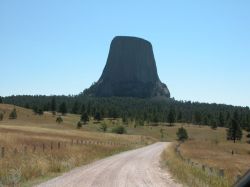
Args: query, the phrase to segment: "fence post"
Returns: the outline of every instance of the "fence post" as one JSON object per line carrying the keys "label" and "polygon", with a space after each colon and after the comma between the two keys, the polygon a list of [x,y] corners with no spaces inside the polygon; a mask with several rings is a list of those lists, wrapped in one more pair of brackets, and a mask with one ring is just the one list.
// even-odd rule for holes
{"label": "fence post", "polygon": [[219,170],[219,175],[220,177],[224,177],[224,170],[222,169]]}
{"label": "fence post", "polygon": [[14,155],[18,154],[17,153],[17,148],[15,148],[14,151]]}
{"label": "fence post", "polygon": [[60,149],[60,142],[58,142],[58,149]]}
{"label": "fence post", "polygon": [[25,146],[24,149],[24,153],[27,154],[27,146]]}
{"label": "fence post", "polygon": [[71,145],[73,145],[73,138],[71,141]]}
{"label": "fence post", "polygon": [[36,145],[34,145],[33,148],[33,152],[37,151],[36,150]]}
{"label": "fence post", "polygon": [[51,142],[51,150],[53,150],[53,142]]}
{"label": "fence post", "polygon": [[1,158],[4,158],[5,154],[5,148],[3,146],[1,149]]}
{"label": "fence post", "polygon": [[205,165],[202,165],[202,170],[205,171]]}

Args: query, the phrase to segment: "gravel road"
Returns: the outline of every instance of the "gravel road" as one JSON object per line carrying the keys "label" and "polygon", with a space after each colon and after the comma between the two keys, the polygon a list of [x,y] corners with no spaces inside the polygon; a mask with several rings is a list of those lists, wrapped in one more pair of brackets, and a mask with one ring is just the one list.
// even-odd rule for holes
{"label": "gravel road", "polygon": [[37,187],[75,187],[79,186],[86,187],[176,187],[182,186],[175,183],[168,172],[161,170],[159,162],[160,160],[160,155],[163,150],[171,144],[160,142],[141,148],[125,152],[103,159],[81,167],[74,169],[71,171],[53,179],[39,185]]}

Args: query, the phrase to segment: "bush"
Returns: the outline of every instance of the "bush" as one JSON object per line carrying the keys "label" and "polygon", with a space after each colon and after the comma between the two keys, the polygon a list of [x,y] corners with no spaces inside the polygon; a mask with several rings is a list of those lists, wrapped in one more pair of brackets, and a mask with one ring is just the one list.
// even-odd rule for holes
{"label": "bush", "polygon": [[78,129],[82,128],[83,123],[80,121],[77,123],[77,127]]}
{"label": "bush", "polygon": [[106,123],[101,123],[100,128],[101,131],[106,132],[107,131],[107,127]]}
{"label": "bush", "polygon": [[56,119],[56,122],[59,124],[63,122],[63,118],[60,116],[59,115]]}
{"label": "bush", "polygon": [[17,117],[16,109],[14,108],[10,114],[9,115],[9,119],[16,119]]}
{"label": "bush", "polygon": [[121,134],[125,134],[126,132],[126,131],[125,127],[124,127],[120,125],[121,126],[114,127],[112,130],[113,133]]}
{"label": "bush", "polygon": [[180,128],[179,128],[176,134],[177,134],[178,140],[183,141],[187,140],[188,139],[188,135],[186,129],[182,127]]}

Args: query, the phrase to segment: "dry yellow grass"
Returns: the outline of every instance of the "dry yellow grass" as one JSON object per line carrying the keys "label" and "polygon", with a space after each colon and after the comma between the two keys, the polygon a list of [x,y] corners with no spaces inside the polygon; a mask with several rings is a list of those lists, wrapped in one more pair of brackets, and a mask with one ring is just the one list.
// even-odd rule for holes
{"label": "dry yellow grass", "polygon": [[[220,168],[224,169],[226,175],[231,179],[236,179],[237,175],[243,175],[250,167],[250,144],[246,143],[246,141],[244,138],[242,141],[234,143],[225,139],[226,135],[226,131],[224,128],[220,128],[217,130],[213,130],[203,126],[203,137],[191,136],[191,140],[183,144],[180,149],[184,157],[190,158],[203,164],[207,165],[211,167]],[[232,156],[232,149],[235,152]]]}
{"label": "dry yellow grass", "polygon": [[174,177],[175,178],[181,183],[185,186],[198,187],[227,187],[231,186],[229,181],[228,178],[215,175],[212,175],[207,172],[205,172],[200,168],[191,166],[191,165],[184,161],[176,154],[174,150],[175,148],[175,144],[173,144],[171,148],[167,150],[165,150],[162,154],[163,166],[167,166],[170,171]]}
{"label": "dry yellow grass", "polygon": [[[238,141],[235,143],[226,140],[226,128],[218,128],[217,130],[213,130],[209,127],[203,126],[201,127],[193,125],[188,125],[184,125],[187,131],[189,136],[189,140],[184,143],[180,146],[180,151],[183,157],[191,160],[202,165],[206,165],[208,167],[212,167],[216,169],[223,169],[225,173],[225,177],[226,183],[220,184],[223,186],[232,185],[237,179],[237,175],[243,175],[250,167],[250,144],[246,143],[245,132],[242,141]],[[182,177],[183,171],[190,172],[191,167],[185,165],[187,164],[180,159],[174,159],[173,162],[178,162],[179,166],[187,169],[178,170],[172,169],[174,173],[178,178],[184,182],[188,180]],[[171,130],[176,132],[180,125],[180,123],[174,127],[168,127],[172,129]],[[193,171],[194,173],[198,172],[199,173],[203,171]],[[176,167],[170,164],[169,163],[170,167]],[[178,172],[182,173],[181,175],[177,175]],[[232,150],[234,150],[234,155],[232,155]],[[214,186],[209,184],[205,184],[208,186]],[[205,174],[202,175],[206,176]]]}
{"label": "dry yellow grass", "polygon": [[[45,113],[43,116],[34,115],[31,110],[15,107],[17,111],[17,119],[13,120],[8,120],[8,115],[13,108],[13,106],[9,105],[0,104],[0,110],[4,112],[4,120],[0,122],[0,147],[5,147],[5,153],[4,158],[0,158],[0,185],[33,185],[36,180],[38,179],[51,177],[80,165],[85,164],[100,158],[143,145],[147,141],[152,141],[148,138],[142,138],[141,136],[125,135],[118,135],[109,133],[91,132],[76,129],[76,123],[80,117],[76,115],[70,115],[64,116],[64,122],[61,124],[57,124],[53,115],[49,113]],[[79,140],[95,142],[101,142],[106,144],[80,144],[76,144],[76,140]],[[117,143],[116,145],[110,145],[110,142]],[[71,144],[72,139],[75,140],[75,144]],[[60,142],[60,146],[58,149],[58,142]],[[140,144],[133,144],[136,142]]]}

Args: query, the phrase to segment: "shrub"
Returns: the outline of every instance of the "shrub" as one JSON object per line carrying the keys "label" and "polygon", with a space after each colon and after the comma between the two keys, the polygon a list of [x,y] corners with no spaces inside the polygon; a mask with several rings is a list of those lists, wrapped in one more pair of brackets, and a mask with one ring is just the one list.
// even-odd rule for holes
{"label": "shrub", "polygon": [[79,129],[82,128],[82,124],[83,125],[81,121],[80,120],[77,124],[77,128]]}
{"label": "shrub", "polygon": [[125,134],[126,132],[126,131],[125,127],[124,127],[120,125],[121,126],[114,127],[112,130],[113,133],[121,134]]}
{"label": "shrub", "polygon": [[106,132],[107,131],[107,127],[106,123],[101,123],[100,128],[101,131]]}
{"label": "shrub", "polygon": [[63,122],[63,118],[60,116],[59,115],[56,119],[56,122],[59,124]]}
{"label": "shrub", "polygon": [[9,119],[16,119],[17,117],[16,109],[14,108],[10,114],[9,115]]}
{"label": "shrub", "polygon": [[187,140],[188,139],[188,135],[186,129],[182,127],[180,128],[179,128],[176,134],[177,134],[178,140],[183,141]]}

